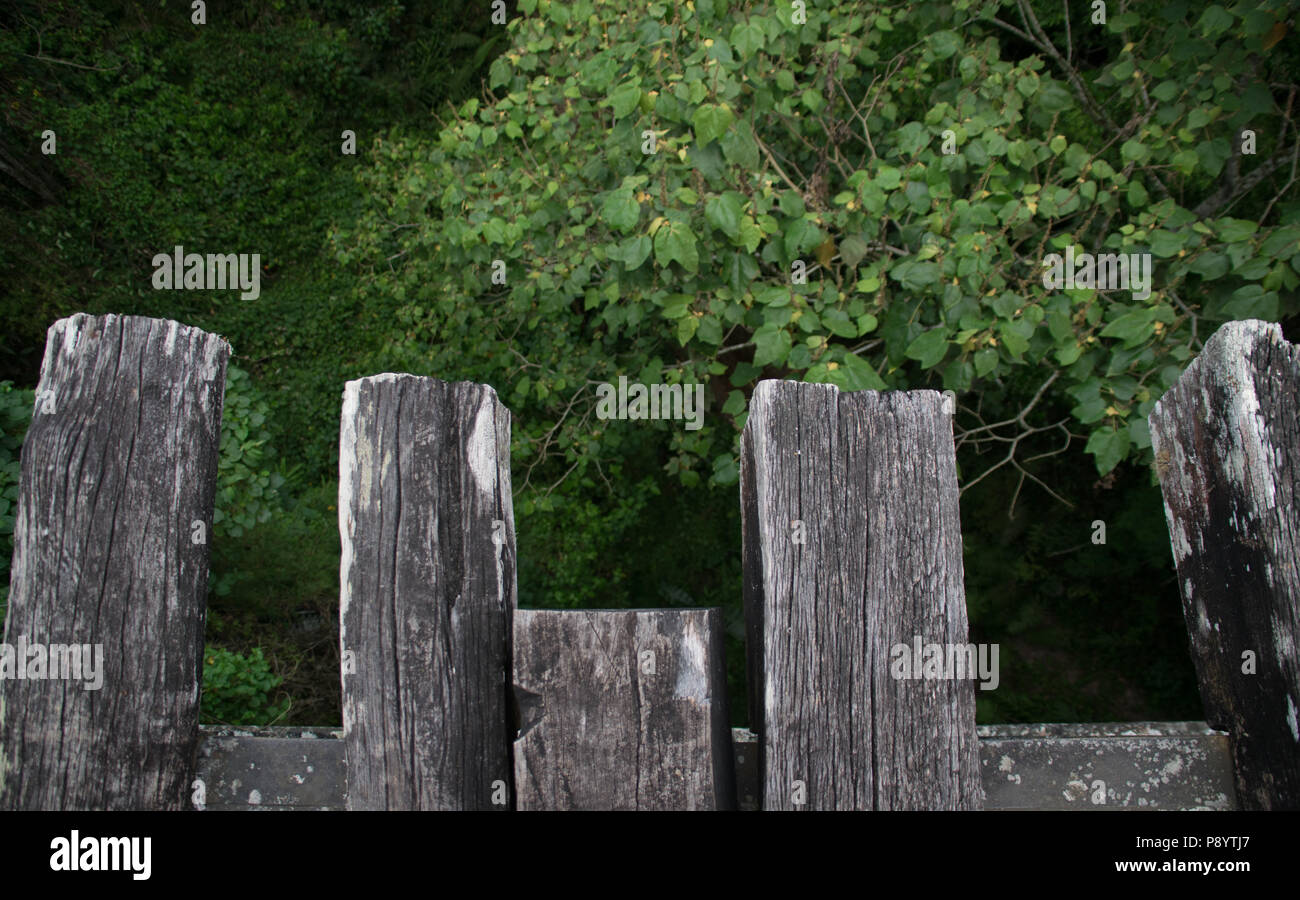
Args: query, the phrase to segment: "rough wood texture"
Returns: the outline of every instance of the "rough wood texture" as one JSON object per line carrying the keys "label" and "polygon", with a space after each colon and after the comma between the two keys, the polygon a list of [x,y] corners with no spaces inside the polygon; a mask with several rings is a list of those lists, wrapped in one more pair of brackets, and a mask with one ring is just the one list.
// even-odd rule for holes
{"label": "rough wood texture", "polygon": [[[1300,350],[1284,341],[1279,325],[1250,320],[1225,324],[1206,343],[1202,353],[1156,405],[1149,419],[1185,616],[1207,721],[1232,735],[1238,794],[1244,809],[1300,809],[1300,570]],[[1253,674],[1248,672],[1247,652],[1253,653]]]}
{"label": "rough wood texture", "polygon": [[518,809],[615,810],[735,809],[734,780],[726,694],[722,615],[718,609],[688,610],[570,611],[519,610],[515,615],[515,691],[521,718],[520,734],[514,745]]}
{"label": "rough wood texture", "polygon": [[489,386],[389,374],[349,382],[345,389],[340,443],[341,633],[344,726],[347,746],[350,809],[509,809],[509,720],[506,675],[509,664],[509,629],[516,596],[515,545],[509,460],[510,415]]}
{"label": "rough wood texture", "polygon": [[24,444],[5,644],[84,645],[102,645],[102,688],[87,691],[85,679],[0,680],[0,809],[178,809],[187,807],[197,735],[209,554],[228,345],[221,338],[175,322],[144,318],[77,315],[56,322],[49,330],[33,419]]}
{"label": "rough wood texture", "polygon": [[967,632],[957,485],[951,424],[940,394],[930,391],[841,394],[835,386],[764,380],[755,390],[743,438],[741,493],[752,722],[759,734],[763,809],[975,809],[982,805],[971,680],[906,680],[890,677],[891,647],[912,642],[966,644]]}

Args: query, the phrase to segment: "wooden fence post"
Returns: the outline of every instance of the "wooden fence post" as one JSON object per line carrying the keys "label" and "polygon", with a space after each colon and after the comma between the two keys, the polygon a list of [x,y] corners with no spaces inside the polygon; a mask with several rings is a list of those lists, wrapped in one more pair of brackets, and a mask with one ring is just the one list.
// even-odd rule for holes
{"label": "wooden fence post", "polygon": [[952,429],[941,395],[932,391],[842,393],[833,385],[764,380],[754,392],[742,442],[741,496],[752,725],[760,734],[760,779],[763,809],[978,809],[982,800],[971,672],[960,678],[926,679],[918,659],[909,670],[898,669],[896,648],[938,644],[953,648],[968,646],[958,497]]}
{"label": "wooden fence post", "polygon": [[509,627],[516,599],[515,546],[509,459],[510,415],[489,386],[388,373],[347,383],[344,395],[340,443],[339,521],[342,544],[340,608],[344,723],[348,777],[348,806],[352,809],[510,809],[509,717],[508,703]]}
{"label": "wooden fence post", "polygon": [[735,796],[723,650],[723,623],[719,609],[605,611],[520,610],[514,614],[515,692],[522,722],[515,746],[515,773],[519,809],[654,810],[735,809]]}
{"label": "wooden fence post", "polygon": [[79,314],[57,321],[49,330],[33,418],[22,450],[22,476],[15,528],[11,595],[0,667],[0,809],[180,809],[188,806],[197,740],[209,555],[228,344],[219,337],[169,320]]}
{"label": "wooden fence post", "polygon": [[1153,409],[1149,422],[1187,626],[1207,722],[1231,734],[1238,796],[1243,809],[1300,809],[1300,539],[1300,350],[1283,339],[1280,326],[1253,320],[1226,323],[1208,340],[1201,353]]}

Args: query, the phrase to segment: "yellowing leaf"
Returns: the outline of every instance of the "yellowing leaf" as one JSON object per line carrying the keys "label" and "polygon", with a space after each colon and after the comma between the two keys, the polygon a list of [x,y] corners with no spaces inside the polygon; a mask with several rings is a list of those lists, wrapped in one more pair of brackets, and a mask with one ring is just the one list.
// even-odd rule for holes
{"label": "yellowing leaf", "polygon": [[817,259],[822,266],[827,266],[835,255],[836,247],[833,238],[828,238],[818,246],[815,251]]}

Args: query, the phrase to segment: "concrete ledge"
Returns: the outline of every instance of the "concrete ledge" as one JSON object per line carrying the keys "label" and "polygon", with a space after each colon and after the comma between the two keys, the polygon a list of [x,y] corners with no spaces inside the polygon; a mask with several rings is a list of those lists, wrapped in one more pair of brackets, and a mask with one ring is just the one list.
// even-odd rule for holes
{"label": "concrete ledge", "polygon": [[[1237,808],[1228,737],[1198,721],[1167,723],[1076,723],[979,726],[981,770],[986,810],[1039,809],[1103,810],[1108,809],[1178,809],[1213,810]],[[300,727],[240,728],[202,726],[197,775],[204,783],[206,810],[248,810],[343,809],[346,786],[346,770],[341,729]],[[746,729],[731,729],[740,809],[757,810],[758,738]]]}

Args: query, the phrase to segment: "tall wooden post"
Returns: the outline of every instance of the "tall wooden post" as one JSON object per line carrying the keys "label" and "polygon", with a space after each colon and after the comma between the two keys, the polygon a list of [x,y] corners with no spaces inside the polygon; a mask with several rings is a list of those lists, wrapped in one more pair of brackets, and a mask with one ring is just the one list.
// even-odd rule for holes
{"label": "tall wooden post", "polygon": [[510,415],[489,386],[388,373],[346,384],[340,441],[341,627],[343,706],[348,777],[348,806],[353,809],[510,809],[510,742],[508,702],[509,630],[516,597],[515,546],[509,459]]}
{"label": "tall wooden post", "polygon": [[179,809],[188,807],[197,737],[209,555],[228,345],[221,338],[176,322],[144,318],[79,314],[56,322],[49,331],[33,417],[24,445],[4,654],[0,661],[0,809]]}
{"label": "tall wooden post", "polygon": [[1207,722],[1231,734],[1239,801],[1247,809],[1300,809],[1300,575],[1300,349],[1284,341],[1279,325],[1250,320],[1223,324],[1148,417],[1183,606]]}
{"label": "tall wooden post", "polygon": [[975,809],[982,801],[971,677],[932,679],[924,677],[919,659],[900,669],[897,648],[968,646],[953,431],[940,394],[931,391],[842,393],[831,385],[764,380],[755,390],[743,438],[741,492],[752,727],[760,731],[760,773],[763,809]]}

